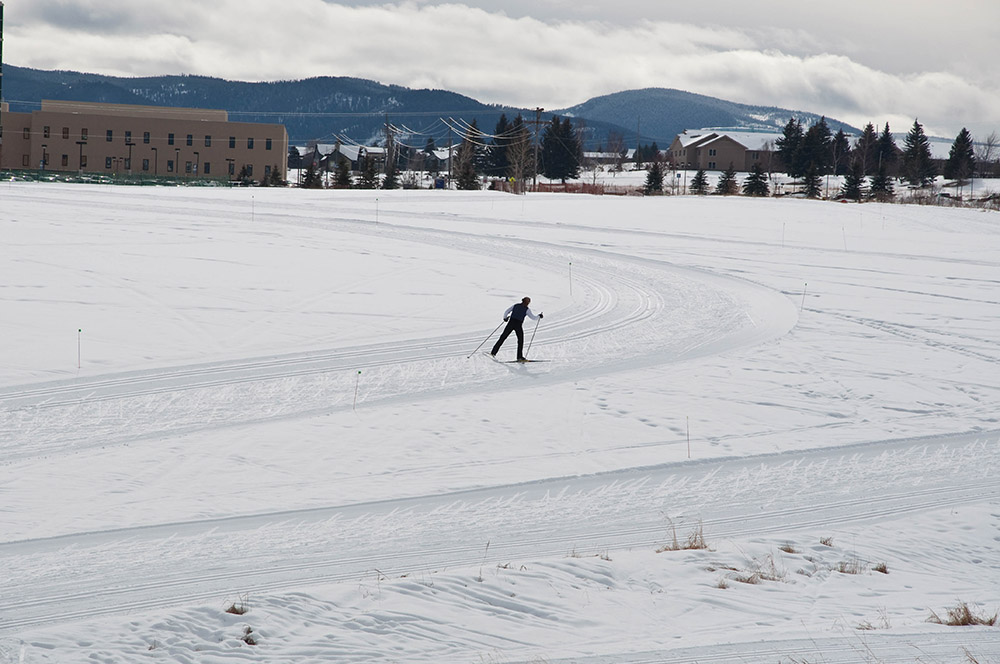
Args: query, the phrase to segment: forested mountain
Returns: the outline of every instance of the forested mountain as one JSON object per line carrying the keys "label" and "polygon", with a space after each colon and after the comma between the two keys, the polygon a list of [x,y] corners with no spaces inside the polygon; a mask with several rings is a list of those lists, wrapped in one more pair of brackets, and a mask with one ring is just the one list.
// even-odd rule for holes
{"label": "forested mountain", "polygon": [[[463,127],[474,120],[484,132],[490,133],[503,113],[510,119],[521,113],[527,121],[535,118],[534,110],[486,104],[466,96],[445,90],[413,89],[350,77],[323,77],[277,82],[240,82],[200,76],[169,76],[130,78],[64,71],[45,71],[6,65],[3,72],[3,94],[12,111],[35,111],[43,99],[221,109],[227,110],[232,121],[281,123],[286,126],[292,144],[301,145],[316,141],[332,143],[339,137],[368,145],[383,138],[385,122],[408,130],[398,137],[423,147],[429,137],[439,146],[462,139]],[[570,115],[580,127],[585,150],[607,145],[609,134],[618,134],[626,146],[635,147],[638,140],[645,145],[655,140],[664,150],[676,134],[686,129],[714,126],[762,127],[778,131],[793,113],[807,125],[819,116],[770,107],[754,107],[680,91],[655,88],[622,92],[595,98],[573,107],[543,113],[544,122],[554,115]],[[835,131],[842,123],[827,119]]]}
{"label": "forested mountain", "polygon": [[[779,132],[792,115],[808,127],[822,117],[818,114],[772,107],[747,105],[673,89],[648,88],[620,92],[593,98],[578,105],[554,112],[599,122],[610,122],[624,128],[626,145],[634,145],[638,134],[642,144],[657,142],[660,148],[666,149],[675,136],[685,130],[709,127],[735,127]],[[827,123],[834,132],[841,128],[848,134],[859,133],[857,129],[827,117]]]}

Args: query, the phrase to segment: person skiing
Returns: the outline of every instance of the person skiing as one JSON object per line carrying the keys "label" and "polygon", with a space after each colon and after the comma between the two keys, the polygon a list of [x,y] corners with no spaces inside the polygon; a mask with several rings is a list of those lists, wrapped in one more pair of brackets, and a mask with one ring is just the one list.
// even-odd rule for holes
{"label": "person skiing", "polygon": [[543,313],[535,314],[529,309],[530,297],[524,297],[521,302],[513,305],[506,310],[502,319],[508,323],[491,352],[491,356],[495,357],[502,345],[510,334],[514,332],[517,338],[517,361],[522,362],[526,361],[523,355],[523,341],[524,337],[523,324],[525,316],[536,320],[544,318]]}

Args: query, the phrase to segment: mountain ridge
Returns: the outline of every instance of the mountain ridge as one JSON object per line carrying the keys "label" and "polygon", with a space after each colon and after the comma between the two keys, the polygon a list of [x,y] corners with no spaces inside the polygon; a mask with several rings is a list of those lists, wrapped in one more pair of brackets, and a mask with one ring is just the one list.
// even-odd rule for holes
{"label": "mountain ridge", "polygon": [[[36,110],[42,99],[92,102],[225,109],[234,121],[279,123],[286,125],[292,145],[341,141],[371,144],[383,137],[386,122],[406,129],[401,133],[422,148],[425,136],[439,144],[461,140],[462,126],[475,120],[480,129],[489,134],[503,113],[511,120],[518,114],[532,120],[536,111],[514,106],[484,103],[460,93],[438,89],[416,89],[354,77],[326,76],[269,82],[242,82],[207,76],[177,75],[143,77],[121,77],[62,70],[42,70],[6,65],[4,69],[4,93],[12,112]],[[627,147],[656,142],[662,150],[683,130],[722,126],[777,131],[793,116],[810,125],[821,115],[767,106],[754,106],[669,88],[646,88],[601,95],[570,107],[543,112],[543,120],[559,114],[580,121],[586,150],[593,150],[607,144],[610,137],[620,137]],[[857,133],[856,128],[828,118],[831,128]]]}

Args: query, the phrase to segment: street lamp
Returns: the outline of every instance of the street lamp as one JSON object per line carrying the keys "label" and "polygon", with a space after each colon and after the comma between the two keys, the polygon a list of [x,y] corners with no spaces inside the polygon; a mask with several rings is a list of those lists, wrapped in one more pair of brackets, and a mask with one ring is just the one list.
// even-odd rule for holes
{"label": "street lamp", "polygon": [[234,178],[234,174],[235,172],[234,168],[235,158],[227,158],[226,160],[228,164],[228,177],[231,182]]}
{"label": "street lamp", "polygon": [[180,172],[179,155],[179,148],[175,148],[175,174],[179,174]]}
{"label": "street lamp", "polygon": [[126,145],[129,149],[128,158],[125,165],[127,171],[130,176],[133,168],[131,168],[132,162],[132,148],[135,144],[130,140],[126,141]]}
{"label": "street lamp", "polygon": [[158,175],[158,147],[150,147],[154,155],[154,176]]}
{"label": "street lamp", "polygon": [[195,157],[194,171],[193,172],[194,176],[196,177],[198,176],[198,172],[199,160],[200,155],[199,151],[194,151],[193,153]]}
{"label": "street lamp", "polygon": [[76,141],[76,143],[79,147],[79,172],[81,176],[83,173],[84,164],[83,151],[83,147],[87,142],[84,140]]}
{"label": "street lamp", "polygon": [[42,155],[40,165],[40,170],[44,171],[47,163],[46,154],[47,144],[42,144]]}

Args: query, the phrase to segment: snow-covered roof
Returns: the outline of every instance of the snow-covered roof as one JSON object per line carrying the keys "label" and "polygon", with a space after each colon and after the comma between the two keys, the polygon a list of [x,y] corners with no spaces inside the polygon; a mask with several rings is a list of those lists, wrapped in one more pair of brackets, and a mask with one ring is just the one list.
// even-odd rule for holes
{"label": "snow-covered roof", "polygon": [[705,128],[701,129],[686,130],[677,137],[682,147],[686,148],[696,143],[708,143],[724,136],[738,142],[749,150],[763,150],[765,145],[769,142],[773,145],[776,140],[782,137],[782,133],[758,131],[750,129],[716,128]]}

